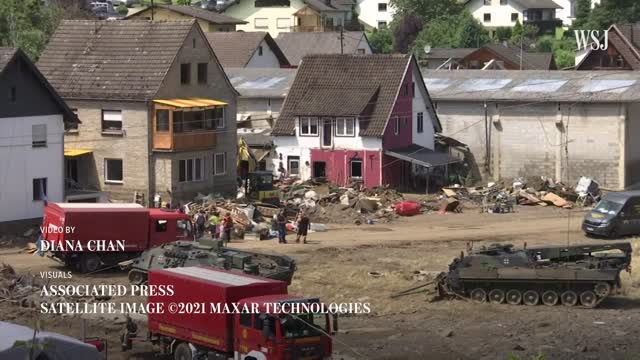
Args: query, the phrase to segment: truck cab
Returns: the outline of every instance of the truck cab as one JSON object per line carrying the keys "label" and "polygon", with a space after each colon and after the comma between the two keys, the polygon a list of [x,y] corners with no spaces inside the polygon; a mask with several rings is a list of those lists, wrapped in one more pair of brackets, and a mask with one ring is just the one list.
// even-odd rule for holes
{"label": "truck cab", "polygon": [[177,212],[160,209],[149,209],[149,244],[148,248],[159,246],[166,243],[183,240],[184,241],[193,241],[193,230],[189,215]]}
{"label": "truck cab", "polygon": [[[319,299],[307,299],[285,294],[279,295],[270,295],[248,298],[239,301],[239,305],[248,308],[258,309],[258,313],[244,313],[236,314],[234,322],[234,348],[237,360],[295,359],[327,359],[331,357],[332,351],[330,334],[334,334],[337,329],[337,318],[325,313],[306,311],[320,309]],[[300,312],[291,312],[293,307],[299,307]],[[284,312],[278,305],[287,307]]]}

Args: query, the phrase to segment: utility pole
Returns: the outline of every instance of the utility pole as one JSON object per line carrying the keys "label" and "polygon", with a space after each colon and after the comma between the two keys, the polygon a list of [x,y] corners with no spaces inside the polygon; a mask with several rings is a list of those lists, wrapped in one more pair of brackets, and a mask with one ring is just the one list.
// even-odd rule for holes
{"label": "utility pole", "polygon": [[340,28],[340,38],[341,54],[344,54],[344,43],[343,45],[344,36],[343,25],[341,25]]}
{"label": "utility pole", "polygon": [[155,1],[151,0],[151,20],[153,23],[154,19],[154,2]]}

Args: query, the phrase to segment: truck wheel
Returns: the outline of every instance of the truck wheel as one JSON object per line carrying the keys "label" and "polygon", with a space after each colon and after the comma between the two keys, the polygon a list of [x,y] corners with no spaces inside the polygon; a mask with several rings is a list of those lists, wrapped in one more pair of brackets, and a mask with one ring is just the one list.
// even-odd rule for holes
{"label": "truck wheel", "polygon": [[91,273],[96,271],[100,269],[101,265],[101,261],[97,255],[88,253],[82,255],[79,263],[80,267],[80,271],[83,273]]}
{"label": "truck wheel", "polygon": [[191,350],[188,344],[186,343],[180,343],[176,348],[174,352],[174,360],[191,360],[193,359],[193,355]]}
{"label": "truck wheel", "polygon": [[129,280],[131,284],[136,285],[141,285],[147,282],[147,277],[146,273],[135,269],[134,269],[129,272],[128,277]]}

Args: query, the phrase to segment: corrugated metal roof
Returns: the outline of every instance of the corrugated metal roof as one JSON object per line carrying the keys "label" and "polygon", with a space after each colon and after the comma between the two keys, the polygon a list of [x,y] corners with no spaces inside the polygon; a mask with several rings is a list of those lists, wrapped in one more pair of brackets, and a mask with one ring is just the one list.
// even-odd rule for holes
{"label": "corrugated metal roof", "polygon": [[226,68],[226,72],[229,77],[232,84],[240,93],[242,98],[285,98],[295,77],[297,69],[279,68]]}
{"label": "corrugated metal roof", "polygon": [[423,76],[430,94],[433,100],[454,100],[477,101],[493,100],[510,101],[535,101],[564,102],[623,102],[640,101],[640,72],[626,71],[554,71],[520,70],[434,70],[423,69]]}

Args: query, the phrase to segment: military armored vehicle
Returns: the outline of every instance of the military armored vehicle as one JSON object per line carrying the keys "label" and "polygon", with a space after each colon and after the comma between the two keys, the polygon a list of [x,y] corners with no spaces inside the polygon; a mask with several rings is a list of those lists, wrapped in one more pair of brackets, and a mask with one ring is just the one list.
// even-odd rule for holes
{"label": "military armored vehicle", "polygon": [[197,241],[178,241],[164,244],[143,252],[140,257],[120,264],[124,269],[129,269],[129,282],[136,285],[147,283],[147,270],[159,268],[166,268],[185,267],[205,265],[285,281],[290,285],[296,266],[294,260],[286,256],[258,253],[235,249],[222,246],[221,241],[209,239],[201,239]]}
{"label": "military armored vehicle", "polygon": [[630,271],[632,247],[630,243],[619,242],[593,245],[551,246],[516,249],[511,245],[494,244],[467,255],[463,253],[450,264],[448,273],[440,273],[436,280],[438,294],[464,297],[479,302],[487,301],[497,303],[536,305],[540,302],[551,307],[559,303],[568,306],[580,304],[585,307],[595,307],[620,286],[620,271],[625,270]]}

